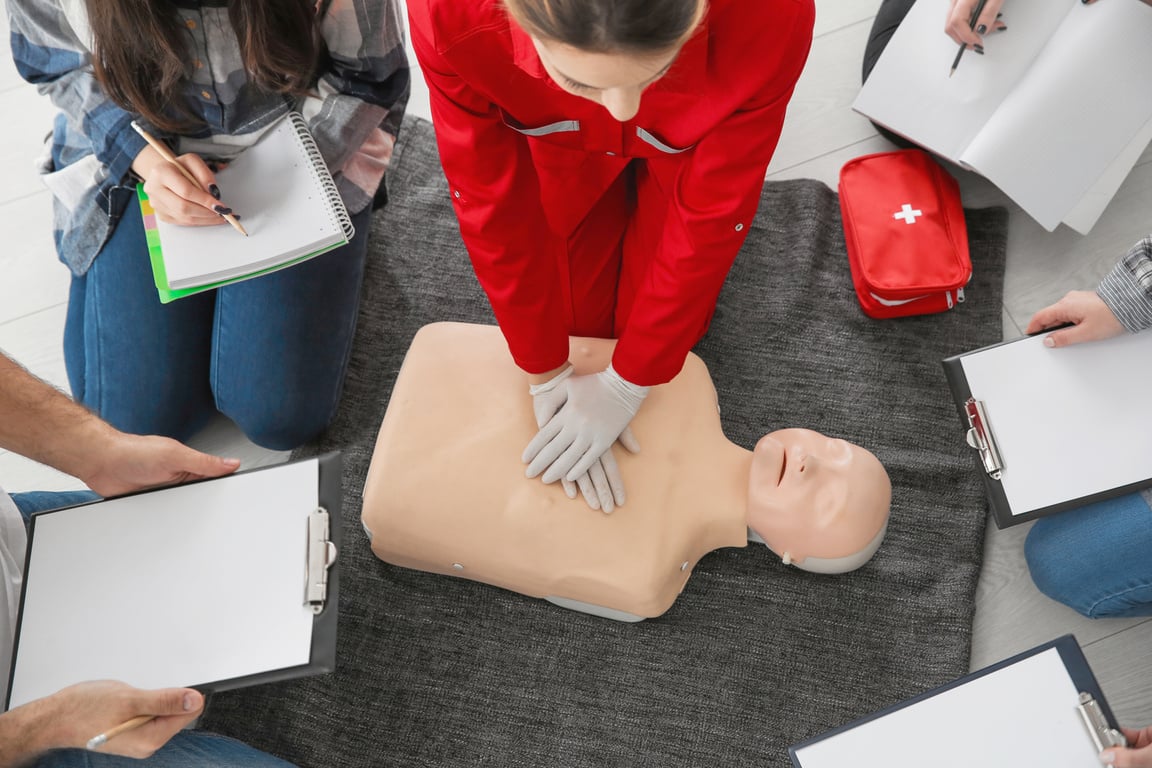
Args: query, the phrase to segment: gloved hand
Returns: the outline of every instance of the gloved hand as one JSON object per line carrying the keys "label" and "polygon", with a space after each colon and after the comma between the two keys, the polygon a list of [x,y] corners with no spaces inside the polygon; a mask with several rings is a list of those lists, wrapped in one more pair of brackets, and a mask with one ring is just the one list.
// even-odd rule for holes
{"label": "gloved hand", "polygon": [[533,399],[533,412],[538,427],[543,427],[564,404],[568,396],[567,388],[565,382],[572,375],[574,368],[570,363],[560,373],[543,383],[530,385],[529,392]]}
{"label": "gloved hand", "polygon": [[[625,497],[623,483],[614,457],[609,450],[586,472],[574,481],[561,477],[562,486],[569,499],[575,499],[578,489],[591,509],[611,513],[616,506],[624,505]],[[570,365],[561,372],[546,382],[529,386],[529,391],[533,399],[533,411],[538,427],[543,427],[565,403],[568,397],[566,381],[575,369]],[[620,436],[621,443],[631,452],[636,453],[640,448],[628,428]]]}
{"label": "gloved hand", "polygon": [[526,473],[529,478],[544,472],[542,479],[547,484],[562,478],[573,481],[590,470],[593,464],[600,460],[629,424],[648,392],[648,387],[637,386],[623,379],[611,367],[594,375],[572,376],[565,381],[568,390],[567,401],[535,436],[525,450],[522,459],[529,464]]}
{"label": "gloved hand", "polygon": [[[606,514],[614,511],[615,507],[624,505],[626,498],[622,479],[613,452],[609,449],[593,464],[590,469],[578,478],[575,483],[590,507],[595,510],[600,509]],[[630,453],[638,453],[639,445],[627,426],[619,437],[619,441]],[[564,478],[560,478],[566,491],[571,484]],[[569,493],[569,498],[575,498],[574,493]]]}

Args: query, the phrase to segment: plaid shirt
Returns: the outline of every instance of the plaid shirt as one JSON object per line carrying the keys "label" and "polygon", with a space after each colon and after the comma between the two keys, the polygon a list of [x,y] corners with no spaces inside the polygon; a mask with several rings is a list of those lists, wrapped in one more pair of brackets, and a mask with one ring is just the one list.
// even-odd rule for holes
{"label": "plaid shirt", "polygon": [[1097,288],[1097,293],[1129,333],[1152,328],[1152,235],[1134,245],[1126,255],[1101,282]]}
{"label": "plaid shirt", "polygon": [[[304,115],[351,214],[371,204],[387,167],[409,92],[409,72],[402,39],[402,24],[397,0],[332,0],[320,27],[328,49],[328,61],[312,96],[298,100],[261,90],[247,79],[237,38],[229,20],[226,0],[203,2],[176,0],[174,4],[189,34],[189,71],[182,96],[205,125],[198,133],[175,137],[149,127],[154,134],[171,139],[177,153],[195,152],[209,159],[228,160],[256,142],[266,128],[292,108]],[[113,230],[136,188],[128,177],[131,163],[146,144],[129,125],[136,117],[108,99],[95,79],[90,62],[90,36],[84,0],[7,0],[13,56],[20,75],[50,97],[60,111],[55,120],[46,157],[40,161],[44,180],[54,195],[54,236],[60,257],[78,276],[85,273]]]}

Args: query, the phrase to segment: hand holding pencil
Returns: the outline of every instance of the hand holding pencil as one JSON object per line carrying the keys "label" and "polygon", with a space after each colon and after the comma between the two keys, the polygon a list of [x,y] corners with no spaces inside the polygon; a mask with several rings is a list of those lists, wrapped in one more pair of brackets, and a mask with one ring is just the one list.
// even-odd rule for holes
{"label": "hand holding pencil", "polygon": [[52,695],[9,711],[3,716],[11,720],[19,737],[11,752],[0,749],[0,758],[28,758],[56,748],[83,748],[135,758],[145,758],[157,751],[182,729],[192,723],[202,713],[204,698],[197,690],[185,688],[142,690],[121,682],[104,680],[84,682],[64,688]]}
{"label": "hand holding pencil", "polygon": [[145,179],[144,188],[156,212],[163,220],[186,226],[211,226],[226,222],[243,235],[247,235],[238,218],[220,199],[220,191],[215,182],[215,174],[199,156],[190,154],[177,158],[168,147],[133,121],[132,126],[146,141],[147,145],[134,160],[132,168]]}
{"label": "hand holding pencil", "polygon": [[949,76],[954,73],[965,51],[969,48],[982,55],[984,35],[991,31],[1001,31],[1008,28],[1000,19],[1000,9],[1004,0],[953,0],[947,19],[945,31],[960,46],[952,65]]}

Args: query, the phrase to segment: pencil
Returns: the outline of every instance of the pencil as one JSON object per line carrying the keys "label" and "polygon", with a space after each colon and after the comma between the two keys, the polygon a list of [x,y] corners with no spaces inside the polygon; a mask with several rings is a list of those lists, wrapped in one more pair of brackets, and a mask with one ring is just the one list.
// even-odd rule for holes
{"label": "pencil", "polygon": [[85,747],[89,750],[97,750],[107,742],[117,736],[139,727],[155,719],[154,715],[140,715],[125,722],[88,740]]}
{"label": "pencil", "polygon": [[[167,161],[175,166],[185,178],[197,186],[201,190],[207,192],[196,179],[178,160],[168,147],[150,134],[138,124],[134,120],[131,125],[141,137]],[[224,214],[223,218],[235,229],[244,236],[248,236],[247,232],[232,214]]]}
{"label": "pencil", "polygon": [[[970,29],[975,29],[977,21],[985,6],[987,0],[979,0],[973,12],[969,23]],[[962,43],[954,59],[949,75],[950,78],[954,73],[968,45]]]}

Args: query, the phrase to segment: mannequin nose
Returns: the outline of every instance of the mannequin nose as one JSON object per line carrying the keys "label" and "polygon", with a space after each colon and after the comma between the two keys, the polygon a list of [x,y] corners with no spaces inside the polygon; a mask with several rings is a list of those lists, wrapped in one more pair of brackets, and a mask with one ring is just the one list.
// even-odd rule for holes
{"label": "mannequin nose", "polygon": [[802,475],[810,475],[819,465],[819,459],[814,455],[805,450],[801,447],[796,447],[789,457],[789,461],[793,463],[797,471]]}
{"label": "mannequin nose", "polygon": [[639,109],[641,93],[640,89],[610,89],[602,93],[602,104],[613,117],[621,122],[628,121],[636,115]]}

